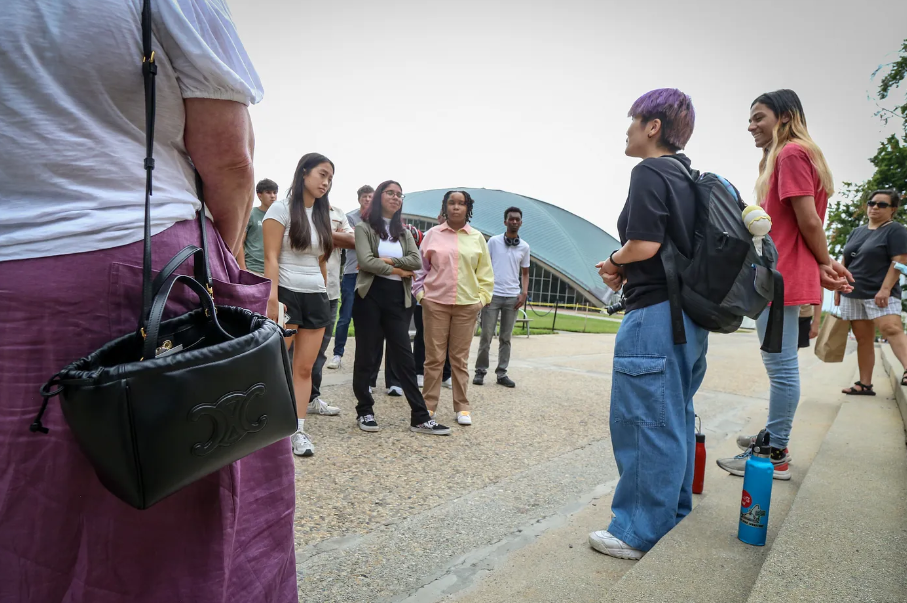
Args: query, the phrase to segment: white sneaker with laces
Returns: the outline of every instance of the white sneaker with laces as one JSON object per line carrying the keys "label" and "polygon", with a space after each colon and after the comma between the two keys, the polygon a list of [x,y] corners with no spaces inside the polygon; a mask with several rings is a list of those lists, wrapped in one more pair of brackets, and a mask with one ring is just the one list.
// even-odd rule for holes
{"label": "white sneaker with laces", "polygon": [[340,414],[341,410],[340,408],[328,405],[326,402],[319,398],[317,398],[308,405],[308,414],[315,414],[327,416],[336,416]]}
{"label": "white sneaker with laces", "polygon": [[631,547],[626,543],[612,535],[606,529],[589,533],[589,542],[591,547],[597,551],[619,559],[638,560],[644,556],[645,552]]}
{"label": "white sneaker with laces", "polygon": [[335,370],[341,368],[342,360],[342,356],[335,355],[330,362],[326,365],[326,368]]}
{"label": "white sneaker with laces", "polygon": [[357,423],[359,427],[362,431],[371,432],[376,432],[380,429],[374,415],[369,414],[357,418]]}
{"label": "white sneaker with laces", "polygon": [[443,380],[442,382],[442,386],[449,389],[452,389],[452,378],[448,378],[447,380]]}
{"label": "white sneaker with laces", "polygon": [[292,449],[295,456],[310,457],[314,455],[314,446],[309,438],[309,436],[303,432],[298,431],[291,436]]}
{"label": "white sneaker with laces", "polygon": [[461,411],[457,413],[457,420],[458,424],[463,425],[472,425],[472,420],[470,415],[470,411]]}
{"label": "white sneaker with laces", "polygon": [[424,387],[424,376],[422,375],[417,375],[417,385],[420,389]]}

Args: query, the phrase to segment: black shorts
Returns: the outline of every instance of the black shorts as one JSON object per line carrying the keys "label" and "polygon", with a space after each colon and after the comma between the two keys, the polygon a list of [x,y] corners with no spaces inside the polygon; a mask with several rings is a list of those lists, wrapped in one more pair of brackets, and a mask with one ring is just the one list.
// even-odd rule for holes
{"label": "black shorts", "polygon": [[810,337],[809,337],[812,321],[812,317],[799,317],[799,327],[798,348],[806,348],[810,347]]}
{"label": "black shorts", "polygon": [[330,310],[330,303],[327,293],[303,293],[290,290],[283,287],[278,287],[278,301],[287,306],[287,326],[293,325],[305,330],[315,330],[328,327],[332,321]]}

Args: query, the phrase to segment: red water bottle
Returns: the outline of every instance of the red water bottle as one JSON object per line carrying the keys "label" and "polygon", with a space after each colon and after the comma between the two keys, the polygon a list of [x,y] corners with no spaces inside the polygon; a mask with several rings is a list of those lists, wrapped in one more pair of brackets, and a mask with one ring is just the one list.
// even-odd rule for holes
{"label": "red water bottle", "polygon": [[695,462],[694,469],[694,475],[692,487],[692,492],[696,494],[701,494],[703,490],[704,480],[704,475],[706,460],[705,436],[701,431],[701,419],[700,421],[700,429],[697,430],[696,437]]}

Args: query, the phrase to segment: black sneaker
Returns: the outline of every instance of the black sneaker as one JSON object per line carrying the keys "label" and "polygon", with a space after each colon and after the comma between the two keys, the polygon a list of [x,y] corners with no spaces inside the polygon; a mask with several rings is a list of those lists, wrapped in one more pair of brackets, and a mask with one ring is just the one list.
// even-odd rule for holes
{"label": "black sneaker", "polygon": [[507,376],[506,375],[497,378],[497,384],[506,387],[510,388],[514,388],[516,385],[514,381]]}
{"label": "black sneaker", "polygon": [[357,417],[357,422],[360,429],[367,432],[375,432],[379,431],[379,427],[374,415],[369,414],[364,416]]}
{"label": "black sneaker", "polygon": [[411,431],[418,433],[433,435],[450,435],[451,429],[438,423],[432,419],[430,420],[424,423],[410,427]]}
{"label": "black sneaker", "polygon": [[484,375],[482,374],[476,373],[472,382],[474,385],[478,385],[480,386],[484,384]]}

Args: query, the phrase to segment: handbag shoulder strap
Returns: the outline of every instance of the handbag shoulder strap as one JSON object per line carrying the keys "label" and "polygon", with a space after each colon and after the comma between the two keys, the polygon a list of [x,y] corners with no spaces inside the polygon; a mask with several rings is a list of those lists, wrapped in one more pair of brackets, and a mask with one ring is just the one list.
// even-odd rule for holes
{"label": "handbag shoulder strap", "polygon": [[[146,174],[144,220],[143,279],[142,290],[142,310],[139,320],[138,331],[143,337],[145,326],[149,318],[155,293],[152,280],[151,219],[152,174],[155,166],[153,155],[156,108],[156,97],[155,78],[157,74],[153,44],[151,0],[143,0],[141,23],[143,55],[142,67],[145,102],[146,155],[144,161],[144,167]],[[203,284],[213,297],[213,292],[208,255],[203,188],[201,177],[196,170],[196,182],[197,194],[201,204],[199,219],[204,267],[201,271],[197,266],[196,275],[203,275],[204,280]]]}

